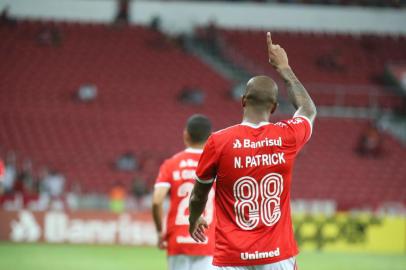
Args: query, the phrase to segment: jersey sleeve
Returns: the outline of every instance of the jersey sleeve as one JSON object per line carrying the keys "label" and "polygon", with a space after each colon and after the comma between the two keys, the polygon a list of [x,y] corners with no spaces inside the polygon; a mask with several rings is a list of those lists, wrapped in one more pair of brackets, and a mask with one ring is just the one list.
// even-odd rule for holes
{"label": "jersey sleeve", "polygon": [[285,121],[282,121],[288,128],[290,135],[294,138],[296,146],[298,150],[304,146],[310,138],[312,133],[312,124],[310,120],[306,117],[304,116],[294,116],[293,118]]}
{"label": "jersey sleeve", "polygon": [[206,143],[202,154],[199,161],[198,166],[196,170],[196,181],[197,181],[204,184],[209,184],[213,182],[216,176],[217,172],[217,163],[218,163],[216,151],[214,142],[212,136],[210,136]]}
{"label": "jersey sleeve", "polygon": [[155,183],[154,187],[170,187],[171,185],[172,179],[172,175],[170,167],[169,160],[166,160],[161,166],[156,180]]}

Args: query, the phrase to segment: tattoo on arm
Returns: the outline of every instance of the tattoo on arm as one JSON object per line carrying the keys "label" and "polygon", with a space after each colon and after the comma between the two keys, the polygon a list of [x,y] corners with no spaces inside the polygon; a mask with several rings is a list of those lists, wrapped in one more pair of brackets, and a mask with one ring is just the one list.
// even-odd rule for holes
{"label": "tattoo on arm", "polygon": [[307,91],[303,85],[296,76],[293,71],[289,68],[285,68],[278,71],[286,83],[289,99],[297,110],[298,114],[308,117],[312,122],[316,115],[316,108],[314,103]]}

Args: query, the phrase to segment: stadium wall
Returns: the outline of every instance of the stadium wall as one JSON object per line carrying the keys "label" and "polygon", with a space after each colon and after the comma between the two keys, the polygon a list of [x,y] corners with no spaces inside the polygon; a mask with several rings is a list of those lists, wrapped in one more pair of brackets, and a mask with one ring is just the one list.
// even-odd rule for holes
{"label": "stadium wall", "polygon": [[[93,244],[142,245],[155,245],[157,240],[154,226],[149,213],[127,214],[118,214],[102,211],[48,212],[12,211],[0,211],[0,241],[25,242],[45,242],[50,243]],[[368,214],[351,215],[346,213],[339,213],[330,216],[316,215],[294,215],[295,236],[302,250],[319,250],[402,254],[406,254],[406,217],[400,216],[379,217]]]}
{"label": "stadium wall", "polygon": [[19,212],[11,211],[0,211],[0,241],[25,242],[69,243],[74,244],[110,244],[133,245],[155,245],[157,240],[154,227],[151,218],[149,214],[124,214],[120,215],[109,212],[97,211],[85,211],[65,212],[61,211],[33,212],[24,210]]}
{"label": "stadium wall", "polygon": [[208,3],[175,1],[166,2],[150,1],[138,1],[132,7],[133,21],[142,24],[146,24],[155,16],[160,16],[166,31],[171,32],[191,31],[194,27],[204,25],[212,21],[224,28],[253,29],[269,29],[301,31],[330,32],[357,33],[377,33],[406,34],[406,10],[402,10],[370,8],[306,5],[247,3],[213,2]]}
{"label": "stadium wall", "polygon": [[116,1],[112,0],[0,0],[0,11],[8,5],[10,15],[19,18],[35,19],[58,20],[92,22],[106,23],[112,21],[117,11],[117,6]]}
{"label": "stadium wall", "polygon": [[[149,24],[154,17],[160,16],[164,30],[169,33],[190,32],[196,27],[208,24],[210,21],[214,21],[220,26],[226,28],[274,29],[281,30],[352,33],[401,34],[406,35],[406,9],[401,9],[362,7],[350,7],[303,5],[295,5],[260,3],[201,2],[173,1],[132,1],[130,5],[130,22],[137,24]],[[21,18],[62,20],[107,23],[112,22],[117,12],[117,1],[112,0],[0,0],[0,10],[9,5],[11,15]]]}

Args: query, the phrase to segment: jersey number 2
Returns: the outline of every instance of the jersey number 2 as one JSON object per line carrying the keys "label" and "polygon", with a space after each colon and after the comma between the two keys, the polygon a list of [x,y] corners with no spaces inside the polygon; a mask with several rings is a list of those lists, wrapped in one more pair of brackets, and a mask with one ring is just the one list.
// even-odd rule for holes
{"label": "jersey number 2", "polygon": [[[235,182],[233,189],[235,200],[234,207],[236,215],[236,221],[239,227],[245,230],[252,230],[257,226],[260,220],[267,226],[272,226],[277,223],[281,216],[280,203],[280,197],[283,191],[283,176],[277,173],[270,173],[262,178],[259,184],[254,178],[247,176],[242,177]],[[258,201],[260,195],[261,197],[261,206]]]}
{"label": "jersey number 2", "polygon": [[[186,182],[181,185],[180,185],[178,189],[177,194],[179,197],[183,197],[178,206],[175,222],[176,225],[189,225],[188,217],[189,217],[186,213],[186,211],[189,205],[189,201],[192,190],[194,185],[190,182]],[[214,192],[212,189],[209,194],[206,208],[204,212],[203,216],[209,225],[213,220],[213,204]]]}

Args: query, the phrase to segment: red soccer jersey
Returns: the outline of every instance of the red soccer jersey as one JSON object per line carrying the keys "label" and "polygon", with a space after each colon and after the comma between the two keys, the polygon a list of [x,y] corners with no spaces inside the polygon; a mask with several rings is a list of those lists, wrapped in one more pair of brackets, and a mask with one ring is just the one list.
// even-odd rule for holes
{"label": "red soccer jersey", "polygon": [[155,187],[164,186],[170,187],[170,207],[167,219],[167,227],[168,255],[177,255],[181,254],[193,256],[212,256],[214,249],[214,192],[213,189],[209,195],[207,206],[204,214],[205,218],[209,225],[207,232],[207,239],[206,243],[198,243],[192,239],[188,231],[189,225],[189,200],[194,184],[196,174],[195,173],[196,169],[202,150],[189,148],[181,152],[166,160],[161,167],[158,177],[156,181]]}
{"label": "red soccer jersey", "polygon": [[3,181],[4,176],[5,172],[5,167],[3,162],[0,158],[0,181]]}
{"label": "red soccer jersey", "polygon": [[208,183],[216,178],[216,230],[215,234],[216,240],[213,264],[219,266],[233,266],[256,265],[274,263],[288,258],[297,255],[298,249],[294,237],[290,209],[290,192],[292,171],[295,158],[298,152],[311,136],[311,123],[306,117],[295,117],[289,120],[273,123],[264,122],[256,126],[246,123],[230,127],[212,134],[206,144],[197,169],[197,182]]}

